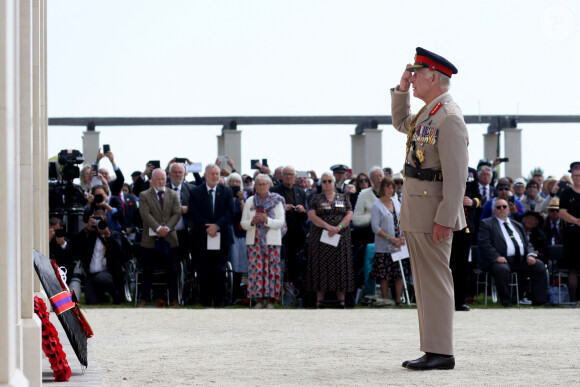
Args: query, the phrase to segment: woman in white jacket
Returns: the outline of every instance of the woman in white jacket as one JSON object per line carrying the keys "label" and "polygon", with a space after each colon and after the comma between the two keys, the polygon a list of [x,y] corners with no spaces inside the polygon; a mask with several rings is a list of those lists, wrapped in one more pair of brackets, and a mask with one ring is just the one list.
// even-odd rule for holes
{"label": "woman in white jacket", "polygon": [[240,224],[246,231],[246,245],[248,245],[248,298],[258,298],[255,308],[273,308],[273,301],[280,297],[282,278],[280,264],[282,237],[285,230],[285,202],[282,196],[268,190],[273,184],[271,178],[264,174],[258,174],[255,179],[255,195],[248,198],[244,207]]}

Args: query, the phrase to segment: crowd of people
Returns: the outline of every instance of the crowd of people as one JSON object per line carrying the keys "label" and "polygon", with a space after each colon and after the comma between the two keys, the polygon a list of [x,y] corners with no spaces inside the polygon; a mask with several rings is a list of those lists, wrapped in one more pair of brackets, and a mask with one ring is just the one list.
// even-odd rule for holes
{"label": "crowd of people", "polygon": [[[180,260],[191,259],[200,290],[196,301],[205,306],[224,307],[226,262],[232,263],[234,301],[248,300],[256,308],[271,308],[280,300],[286,284],[291,284],[307,306],[322,308],[332,303],[340,308],[353,307],[366,283],[371,279],[381,286],[378,298],[391,299],[395,305],[402,305],[402,279],[413,284],[408,258],[399,265],[391,256],[407,243],[399,226],[401,206],[405,199],[403,194],[404,176],[389,168],[375,167],[354,173],[344,164],[335,165],[319,176],[313,171],[297,171],[290,164],[273,169],[258,163],[253,174],[240,174],[231,160],[207,164],[202,174],[196,173],[188,180],[190,160],[171,160],[165,169],[148,162],[143,171],[132,172],[130,182],[126,180],[111,151],[97,154],[97,162],[108,157],[114,171],[86,166],[80,173],[80,187],[86,199],[78,229],[65,235],[66,222],[71,220],[56,214],[50,218],[50,255],[67,274],[67,284],[79,296],[83,288],[86,304],[122,302],[125,262],[136,255],[143,271],[139,306],[150,304],[153,271],[158,268],[166,269],[170,304],[178,307],[177,273]],[[456,311],[467,311],[476,298],[474,268],[488,271],[495,278],[500,304],[510,307],[514,301],[510,287],[511,273],[518,273],[520,302],[541,305],[548,303],[547,291],[552,279],[545,274],[549,263],[548,246],[563,244],[566,258],[556,264],[569,270],[567,281],[571,301],[577,301],[577,277],[580,259],[580,162],[573,162],[568,173],[560,177],[544,176],[539,168],[528,177],[496,177],[498,159],[491,162],[484,160],[469,170],[463,202],[467,227],[453,233],[450,267],[453,275]],[[365,256],[370,247],[375,249],[372,270],[365,277]]]}

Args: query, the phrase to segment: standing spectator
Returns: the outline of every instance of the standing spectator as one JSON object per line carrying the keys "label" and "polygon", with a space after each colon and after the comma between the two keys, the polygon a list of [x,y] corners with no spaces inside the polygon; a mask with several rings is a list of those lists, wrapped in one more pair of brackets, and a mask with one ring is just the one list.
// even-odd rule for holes
{"label": "standing spectator", "polygon": [[181,216],[175,228],[178,240],[178,259],[187,261],[189,256],[191,243],[190,239],[190,235],[193,228],[193,221],[189,214],[189,204],[191,192],[194,187],[188,183],[185,182],[186,169],[184,164],[174,162],[169,167],[169,180],[166,185],[169,188],[176,192],[179,200]]}
{"label": "standing spectator", "polygon": [[152,172],[151,187],[140,194],[139,210],[143,223],[143,234],[141,244],[142,250],[143,280],[141,294],[140,307],[146,306],[151,300],[151,291],[154,267],[163,266],[168,272],[168,289],[172,306],[178,306],[177,281],[177,267],[178,241],[176,226],[181,217],[181,212],[179,198],[176,192],[170,189],[166,189],[166,174],[163,169],[157,168]]}
{"label": "standing spectator", "polygon": [[577,301],[578,278],[578,271],[580,268],[580,161],[571,163],[569,172],[571,172],[573,181],[573,185],[566,187],[560,195],[560,218],[566,222],[564,230],[564,247],[565,259],[561,266],[569,269],[568,278],[568,285],[570,293],[570,299],[573,303]]}
{"label": "standing spectator", "polygon": [[[341,307],[345,308],[345,292],[354,290],[354,275],[352,261],[351,241],[349,224],[352,218],[352,209],[346,195],[336,192],[334,176],[330,172],[326,172],[321,175],[322,193],[313,195],[309,203],[308,217],[312,224],[311,230],[308,239],[308,262],[307,285],[308,289],[316,292],[317,300],[315,305],[319,308],[326,292],[335,291]],[[339,236],[338,245],[334,246],[321,241],[323,231],[327,232],[329,237]]]}
{"label": "standing spectator", "polygon": [[[343,164],[337,164],[330,167],[330,168],[333,173],[335,184],[336,191],[339,193],[344,193],[344,189],[346,184],[347,176],[348,166]],[[321,184],[318,191],[320,192],[324,189]]]}
{"label": "standing spectator", "polygon": [[450,267],[452,271],[454,289],[455,311],[469,311],[470,309],[466,302],[469,278],[469,261],[472,239],[471,232],[475,227],[475,211],[479,206],[481,202],[481,197],[479,193],[478,184],[475,178],[476,171],[472,168],[468,168],[468,177],[465,188],[465,192],[462,203],[466,222],[466,227],[453,232],[453,236],[450,260]]}
{"label": "standing spectator", "polygon": [[526,183],[524,179],[522,178],[518,178],[514,180],[514,184],[513,189],[515,198],[518,200],[522,201],[525,195],[526,189]]}
{"label": "standing spectator", "polygon": [[200,290],[200,300],[203,306],[224,307],[224,302],[226,265],[230,248],[233,242],[233,238],[231,230],[233,215],[233,194],[230,188],[220,184],[220,168],[214,164],[207,164],[204,175],[205,182],[195,187],[190,196],[190,215],[193,219],[194,223],[192,236],[194,259],[198,274]]}
{"label": "standing spectator", "polygon": [[393,178],[393,172],[392,168],[388,167],[384,167],[386,168],[383,168],[384,176],[387,177]]}
{"label": "standing spectator", "polygon": [[260,308],[264,307],[272,309],[274,300],[279,299],[282,280],[281,276],[280,259],[283,229],[285,225],[285,202],[282,196],[269,190],[273,185],[271,178],[264,174],[258,174],[255,179],[256,194],[247,199],[242,216],[241,225],[246,231],[246,243],[248,247],[248,259],[249,263],[248,280],[248,298],[258,298],[255,308]]}
{"label": "standing spectator", "polygon": [[563,238],[564,222],[560,218],[559,208],[560,206],[560,198],[553,198],[549,200],[549,204],[546,208],[547,213],[548,211],[548,216],[543,225],[545,233],[548,237],[548,245],[563,244]]}
{"label": "standing spectator", "polygon": [[152,162],[148,162],[144,171],[140,174],[136,176],[135,171],[132,175],[133,179],[133,192],[138,198],[140,195],[140,193],[150,188],[150,181],[152,177],[152,172],[156,167]]}
{"label": "standing spectator", "polygon": [[89,305],[109,302],[111,296],[115,304],[121,303],[120,289],[123,283],[122,258],[123,257],[121,235],[118,231],[109,230],[103,209],[97,209],[90,215],[86,228],[80,231],[75,238],[73,243],[76,256],[80,259],[87,277],[84,286],[86,304]]}
{"label": "standing spectator", "polygon": [[234,299],[246,298],[246,294],[242,293],[241,288],[242,276],[248,274],[248,255],[246,243],[246,232],[241,225],[242,212],[245,205],[244,191],[241,190],[242,182],[241,176],[236,171],[227,177],[226,184],[232,189],[233,197],[233,217],[232,226],[233,244],[230,249],[229,254],[229,260],[232,264],[233,278]]}
{"label": "standing spectator", "polygon": [[481,221],[478,237],[478,256],[481,269],[492,273],[495,279],[500,303],[506,307],[512,306],[512,299],[510,295],[510,272],[517,272],[523,284],[525,278],[531,277],[532,285],[532,305],[543,305],[546,301],[547,280],[545,266],[542,261],[538,259],[533,247],[528,239],[523,226],[519,223],[509,218],[509,209],[507,200],[497,198],[494,210],[495,216],[487,218]]}
{"label": "standing spectator", "polygon": [[541,186],[539,182],[534,178],[529,180],[526,186],[526,193],[524,197],[521,201],[524,211],[533,211],[540,212],[542,207],[543,202],[545,199],[539,195],[539,190]]}
{"label": "standing spectator", "polygon": [[354,212],[352,221],[353,225],[357,227],[358,243],[363,244],[373,243],[375,238],[373,231],[370,227],[371,219],[371,209],[374,203],[379,197],[379,187],[384,177],[384,173],[381,167],[376,166],[371,169],[369,174],[372,186],[366,189],[362,190],[358,197]]}
{"label": "standing spectator", "polygon": [[399,203],[402,203],[402,197],[404,180],[404,176],[400,173],[397,173],[393,175],[393,179],[395,186],[395,194]]}
{"label": "standing spectator", "polygon": [[88,198],[92,185],[92,182],[93,174],[92,166],[84,166],[80,173],[80,185],[83,191]]}
{"label": "standing spectator", "polygon": [[401,298],[403,286],[403,274],[408,278],[410,271],[409,261],[405,259],[403,262],[404,273],[401,272],[399,263],[392,260],[391,253],[405,244],[405,240],[401,233],[399,226],[400,208],[400,204],[398,200],[394,200],[395,185],[391,178],[385,177],[381,182],[379,188],[379,200],[376,200],[371,209],[371,226],[375,236],[375,253],[372,270],[370,276],[380,283],[381,289],[381,298],[387,298],[389,281],[395,282],[395,302],[398,307],[402,305]]}
{"label": "standing spectator", "polygon": [[472,238],[472,244],[477,245],[477,235],[480,218],[481,219],[483,210],[486,203],[497,196],[497,190],[491,185],[492,177],[492,170],[490,165],[483,163],[481,160],[477,170],[477,177],[479,194],[481,199],[481,203],[475,210],[474,215],[474,228],[470,229]]}
{"label": "standing spectator", "polygon": [[350,200],[352,208],[354,208],[358,199],[358,197],[361,191],[370,187],[371,186],[371,182],[370,178],[366,173],[362,172],[357,175],[354,186],[355,186],[355,193],[350,194]]}
{"label": "standing spectator", "polygon": [[109,190],[112,196],[118,196],[121,191],[125,179],[123,174],[119,167],[115,162],[113,153],[110,151],[105,154],[101,153],[99,148],[99,152],[97,155],[97,164],[102,158],[106,157],[109,159],[113,167],[116,177],[114,180],[112,180],[108,170],[105,168],[99,168],[98,173],[102,175],[108,184]]}
{"label": "standing spectator", "polygon": [[511,190],[511,183],[509,179],[505,178],[498,179],[498,181],[496,189],[497,193],[497,197],[487,201],[484,206],[481,214],[480,221],[487,218],[493,216],[495,205],[496,200],[499,199],[505,200],[509,206],[509,217],[515,220],[519,220],[524,213],[525,212],[522,203],[518,200],[513,197]]}
{"label": "standing spectator", "polygon": [[120,200],[123,205],[124,221],[124,227],[127,234],[129,236],[133,235],[135,231],[136,227],[141,227],[142,225],[139,214],[138,209],[138,200],[136,196],[132,193],[129,184],[124,183],[121,193],[119,195]]}
{"label": "standing spectator", "polygon": [[285,166],[282,172],[282,184],[272,188],[271,191],[280,195],[285,200],[285,219],[287,227],[287,231],[282,240],[283,248],[283,256],[288,275],[285,280],[292,283],[298,288],[301,278],[301,264],[298,260],[299,253],[304,247],[308,231],[306,223],[308,219],[306,208],[306,193],[301,189],[295,185],[296,177],[296,172],[293,166]]}

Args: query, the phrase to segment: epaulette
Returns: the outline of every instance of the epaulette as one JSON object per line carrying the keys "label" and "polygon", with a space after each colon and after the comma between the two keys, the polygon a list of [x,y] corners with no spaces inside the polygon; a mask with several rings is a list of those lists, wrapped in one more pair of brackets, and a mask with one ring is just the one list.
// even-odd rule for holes
{"label": "epaulette", "polygon": [[451,115],[451,114],[455,114],[453,107],[446,102],[443,105],[443,107],[447,113]]}

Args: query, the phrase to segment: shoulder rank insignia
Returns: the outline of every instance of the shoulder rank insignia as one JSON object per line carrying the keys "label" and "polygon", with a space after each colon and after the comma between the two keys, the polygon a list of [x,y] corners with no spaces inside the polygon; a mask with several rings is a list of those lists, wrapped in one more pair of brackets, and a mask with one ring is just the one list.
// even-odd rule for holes
{"label": "shoulder rank insignia", "polygon": [[438,102],[433,108],[430,112],[429,115],[433,115],[441,108],[442,104],[441,102]]}
{"label": "shoulder rank insignia", "polygon": [[448,114],[455,114],[453,107],[451,106],[446,103],[444,104],[444,108]]}

